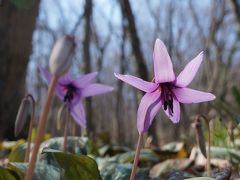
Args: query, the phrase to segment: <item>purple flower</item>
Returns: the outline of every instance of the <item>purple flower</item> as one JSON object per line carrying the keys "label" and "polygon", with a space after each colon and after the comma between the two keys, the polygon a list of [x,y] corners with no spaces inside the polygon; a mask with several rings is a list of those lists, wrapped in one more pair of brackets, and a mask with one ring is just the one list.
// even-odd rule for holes
{"label": "purple flower", "polygon": [[191,82],[195,76],[200,65],[203,59],[203,53],[201,52],[200,54],[187,64],[183,71],[176,78],[173,71],[173,67],[171,59],[163,42],[159,39],[156,39],[153,55],[154,65],[154,76],[153,82],[148,82],[136,77],[129,75],[114,74],[116,77],[121,80],[147,93],[142,97],[138,110],[137,117],[137,127],[140,134],[146,132],[151,124],[154,118],[160,109],[162,107],[167,116],[171,119],[173,123],[178,123],[180,119],[180,103],[197,103],[214,100],[216,98],[213,94],[195,90],[187,87]]}
{"label": "purple flower", "polygon": [[[94,96],[112,91],[113,89],[112,87],[97,83],[95,83],[96,75],[97,77],[97,72],[93,72],[79,77],[75,79],[72,79],[72,78],[68,73],[63,76],[59,78],[56,88],[56,93],[59,98],[67,105],[73,118],[81,127],[86,128],[86,116],[84,108],[82,103],[81,100],[82,97],[87,97]],[[51,80],[52,76],[47,70],[41,67],[39,67],[40,72],[42,76],[47,82],[49,84]]]}

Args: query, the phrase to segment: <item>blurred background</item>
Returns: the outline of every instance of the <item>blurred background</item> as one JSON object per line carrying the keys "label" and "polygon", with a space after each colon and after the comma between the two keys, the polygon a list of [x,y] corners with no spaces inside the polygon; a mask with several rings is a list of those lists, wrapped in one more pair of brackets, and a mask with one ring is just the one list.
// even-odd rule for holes
{"label": "blurred background", "polygon": [[[0,0],[0,139],[14,139],[14,123],[21,100],[27,93],[32,93],[37,103],[37,118],[47,93],[47,86],[39,75],[37,68],[38,65],[48,68],[48,59],[52,48],[56,40],[64,34],[74,34],[77,43],[71,72],[74,76],[94,71],[99,71],[98,82],[113,86],[115,90],[111,93],[89,99],[85,103],[88,125],[87,130],[91,136],[96,137],[106,135],[111,143],[123,144],[133,146],[138,136],[136,125],[136,114],[139,102],[143,94],[134,88],[114,78],[114,72],[134,75],[150,81],[153,77],[153,67],[152,56],[155,39],[159,38],[165,42],[171,56],[176,74],[180,72],[186,64],[200,52],[204,50],[204,60],[198,73],[191,86],[193,88],[214,93],[217,97],[216,102],[187,106],[181,106],[181,120],[179,124],[172,124],[163,112],[159,113],[148,133],[153,139],[156,144],[162,144],[174,140],[191,139],[193,131],[191,124],[196,114],[203,114],[212,119],[220,118],[227,127],[227,122],[232,120],[236,122],[240,121],[239,114],[240,110],[239,105],[240,99],[239,95],[240,81],[239,74],[240,60],[240,0],[204,0],[200,1],[188,0],[140,0],[136,1],[130,0],[38,0]],[[55,97],[49,117],[47,131],[54,136],[63,134],[56,129],[57,113],[62,103]],[[26,136],[28,127],[20,136]]]}

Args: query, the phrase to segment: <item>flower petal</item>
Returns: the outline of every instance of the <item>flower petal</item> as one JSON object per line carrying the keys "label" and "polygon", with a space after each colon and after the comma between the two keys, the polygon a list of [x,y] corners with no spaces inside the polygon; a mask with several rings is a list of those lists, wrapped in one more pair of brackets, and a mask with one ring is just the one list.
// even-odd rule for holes
{"label": "flower petal", "polygon": [[103,94],[109,92],[113,90],[113,87],[108,86],[106,85],[95,83],[96,84],[91,84],[88,86],[82,89],[81,94],[82,97],[97,96],[95,95]]}
{"label": "flower petal", "polygon": [[73,82],[73,80],[70,74],[68,73],[65,74],[59,78],[58,83],[61,85],[67,85]]}
{"label": "flower petal", "polygon": [[160,98],[161,93],[157,90],[152,93],[147,93],[143,96],[139,105],[137,116],[137,126],[139,134],[146,132],[152,123],[153,120],[162,105]]}
{"label": "flower petal", "polygon": [[215,99],[215,96],[213,94],[196,90],[188,88],[175,88],[177,89],[173,89],[173,93],[174,93],[179,102],[184,103],[198,103],[207,101],[211,101]]}
{"label": "flower petal", "polygon": [[170,56],[169,55],[166,47],[163,42],[159,39],[157,39],[155,43],[154,50],[153,54],[154,66],[155,82],[158,83],[171,82],[175,80],[175,75],[173,71],[173,67]]}
{"label": "flower petal", "polygon": [[81,127],[86,128],[86,116],[84,108],[82,102],[80,102],[76,104],[71,106],[70,108],[71,114],[74,119]]}
{"label": "flower petal", "polygon": [[44,80],[45,80],[47,84],[51,84],[50,83],[52,77],[52,74],[49,72],[44,68],[40,66],[38,66],[38,71],[39,69],[40,74]]}
{"label": "flower petal", "polygon": [[95,82],[96,77],[98,73],[99,72],[91,72],[93,73],[89,73],[85,75],[83,75],[79,77],[73,82],[75,86],[79,88],[83,88],[94,82]]}
{"label": "flower petal", "polygon": [[166,110],[164,110],[165,114],[170,118],[173,123],[178,123],[180,120],[180,104],[174,97],[173,100],[173,113],[171,113],[169,108]]}
{"label": "flower petal", "polygon": [[134,76],[128,75],[123,75],[115,73],[114,75],[119,79],[139,89],[145,92],[153,92],[158,86],[157,84],[150,82],[148,82]]}
{"label": "flower petal", "polygon": [[176,80],[176,83],[175,84],[180,87],[185,87],[189,85],[195,76],[202,62],[203,58],[203,52],[202,52],[191,61],[187,64],[183,70],[178,76]]}

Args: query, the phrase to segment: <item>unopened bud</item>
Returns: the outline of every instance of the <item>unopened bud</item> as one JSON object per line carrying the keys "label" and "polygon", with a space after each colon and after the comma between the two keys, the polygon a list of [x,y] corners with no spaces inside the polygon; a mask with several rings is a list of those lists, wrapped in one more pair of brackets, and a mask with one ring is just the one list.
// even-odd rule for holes
{"label": "unopened bud", "polygon": [[53,75],[60,76],[66,73],[70,67],[72,63],[72,59],[74,52],[75,48],[75,44],[74,39],[72,36],[68,35],[64,35],[64,36],[59,39],[58,39],[53,48],[51,53],[49,62],[50,70],[50,71]]}
{"label": "unopened bud", "polygon": [[23,128],[25,123],[26,123],[27,117],[30,111],[30,101],[26,98],[25,97],[22,101],[18,111],[15,123],[15,136],[16,136],[20,133]]}

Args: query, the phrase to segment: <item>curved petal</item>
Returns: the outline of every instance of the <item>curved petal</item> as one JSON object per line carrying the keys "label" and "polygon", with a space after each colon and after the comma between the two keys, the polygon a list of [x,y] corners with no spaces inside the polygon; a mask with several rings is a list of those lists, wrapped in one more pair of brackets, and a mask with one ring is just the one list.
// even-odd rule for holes
{"label": "curved petal", "polygon": [[74,119],[81,127],[86,128],[86,117],[84,108],[82,102],[80,102],[76,104],[71,106],[70,108],[71,114]]}
{"label": "curved petal", "polygon": [[79,77],[73,82],[75,86],[79,88],[83,88],[94,82],[98,73],[99,72],[91,72],[93,73],[89,73],[85,75],[83,75]]}
{"label": "curved petal", "polygon": [[49,72],[44,68],[40,66],[38,66],[38,69],[42,78],[46,81],[47,84],[51,84],[50,83],[52,77],[52,74]]}
{"label": "curved petal", "polygon": [[170,118],[173,123],[178,123],[180,120],[180,104],[174,97],[173,100],[173,113],[169,111],[171,110],[169,108],[165,110],[164,111],[166,115]]}
{"label": "curved petal", "polygon": [[73,81],[73,80],[70,74],[68,73],[65,74],[59,78],[58,83],[62,85],[66,85],[72,83]]}
{"label": "curved petal", "polygon": [[136,87],[136,88],[148,93],[153,92],[158,86],[157,84],[150,82],[148,82],[134,76],[128,75],[123,75],[115,73],[114,75],[119,79],[135,87]]}
{"label": "curved petal", "polygon": [[184,103],[198,103],[207,101],[211,101],[215,99],[215,96],[213,94],[196,90],[188,88],[175,88],[177,89],[173,89],[173,93],[174,93],[179,102]]}
{"label": "curved petal", "polygon": [[176,80],[176,82],[175,84],[180,87],[185,87],[189,85],[195,76],[202,62],[203,58],[203,52],[201,52],[201,53],[188,63],[183,70],[178,76]]}
{"label": "curved petal", "polygon": [[159,111],[162,105],[160,95],[161,95],[160,91],[157,90],[152,93],[147,93],[143,96],[139,105],[137,116],[137,126],[139,134],[146,132],[152,123],[153,120],[156,115]]}
{"label": "curved petal", "polygon": [[90,84],[90,85],[86,87],[81,90],[81,96],[84,97],[94,96],[102,94],[109,92],[113,90],[113,87],[112,87],[105,85],[96,83],[94,84]]}
{"label": "curved petal", "polygon": [[64,86],[63,86],[59,84],[57,84],[56,87],[56,95],[63,101],[66,94],[66,90],[65,90]]}
{"label": "curved petal", "polygon": [[173,67],[170,56],[169,55],[166,47],[163,42],[159,39],[157,39],[155,43],[154,50],[153,54],[154,66],[155,82],[158,83],[171,82],[175,80],[175,75],[173,71]]}

